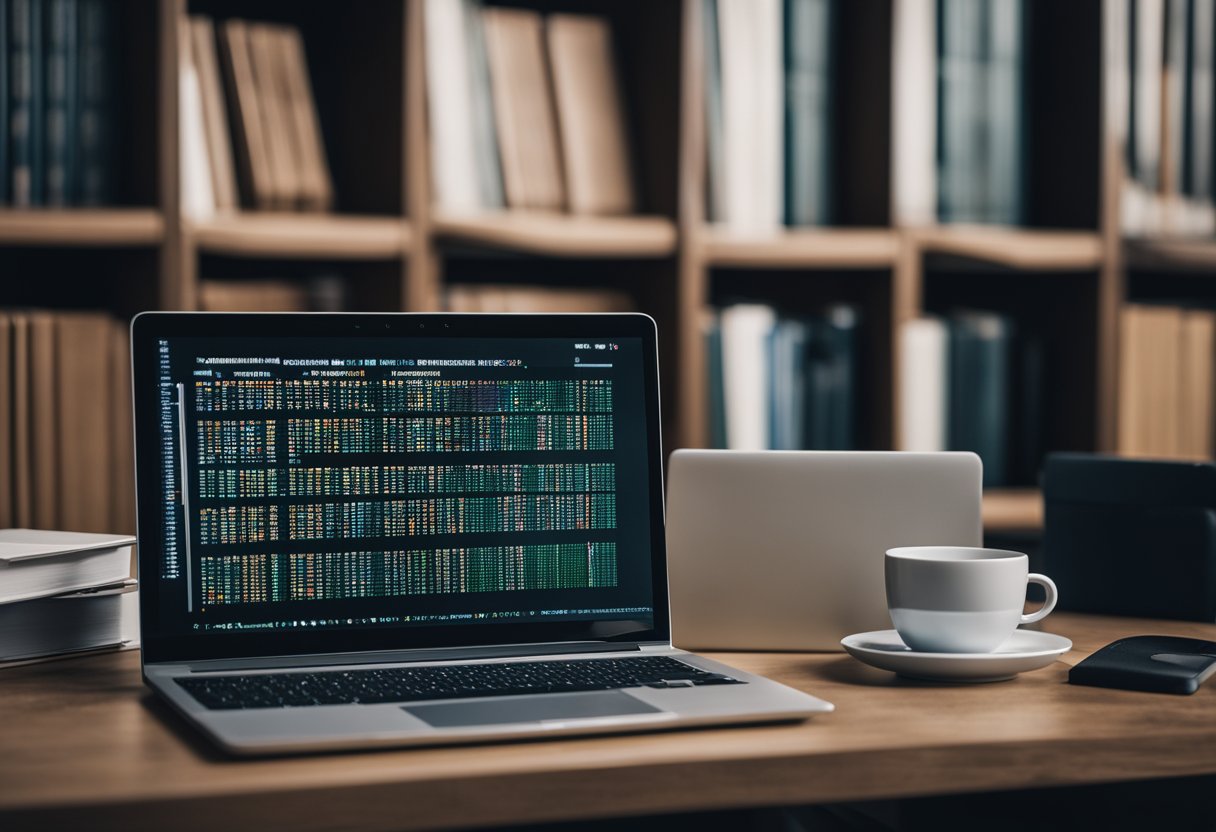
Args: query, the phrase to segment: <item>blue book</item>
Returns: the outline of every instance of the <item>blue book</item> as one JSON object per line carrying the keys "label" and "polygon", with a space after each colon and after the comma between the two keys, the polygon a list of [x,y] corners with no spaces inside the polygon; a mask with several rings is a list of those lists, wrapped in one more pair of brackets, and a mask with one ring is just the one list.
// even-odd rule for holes
{"label": "blue book", "polygon": [[828,307],[823,316],[808,323],[808,334],[804,368],[805,388],[803,443],[805,448],[820,450],[847,450],[856,448],[857,438],[855,423],[856,410],[857,334],[859,316],[856,308],[847,304]]}
{"label": "blue book", "polygon": [[948,446],[950,450],[976,452],[983,461],[983,486],[990,487],[1008,484],[1010,433],[1009,429],[1012,323],[1007,316],[990,312],[962,312],[953,316],[950,322],[950,356],[948,426]]}
{"label": "blue book", "polygon": [[795,450],[803,448],[805,412],[805,374],[804,365],[808,328],[804,322],[796,319],[780,319],[770,335],[769,363],[770,367],[770,446],[777,450]]}

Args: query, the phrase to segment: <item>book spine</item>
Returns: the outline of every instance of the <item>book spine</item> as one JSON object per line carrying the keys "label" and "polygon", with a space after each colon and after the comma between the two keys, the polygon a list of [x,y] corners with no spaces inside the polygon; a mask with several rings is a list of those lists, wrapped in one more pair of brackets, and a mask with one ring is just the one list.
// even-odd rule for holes
{"label": "book spine", "polygon": [[825,322],[830,340],[830,388],[829,447],[834,450],[850,450],[856,447],[857,438],[855,427],[856,399],[856,364],[858,313],[853,306],[834,306],[827,310]]}
{"label": "book spine", "polygon": [[67,204],[69,192],[68,165],[68,81],[69,21],[75,16],[69,13],[70,0],[45,0],[44,91],[43,147],[45,167],[44,180],[45,204],[60,207]]}
{"label": "book spine", "polygon": [[45,103],[44,42],[44,0],[30,0],[28,25],[29,39],[29,79],[28,140],[28,192],[30,205],[41,206],[45,201],[45,171],[44,135]]}
{"label": "book spine", "polygon": [[9,174],[10,166],[8,143],[10,128],[10,75],[9,0],[0,0],[0,206],[6,205],[11,201]]}
{"label": "book spine", "polygon": [[947,333],[945,324],[938,318],[921,318],[904,323],[900,330],[900,367],[899,402],[900,450],[915,452],[941,452],[947,448],[946,430],[948,390]]}
{"label": "book spine", "polygon": [[709,404],[710,447],[724,449],[728,447],[727,436],[726,406],[723,376],[723,351],[721,327],[718,314],[713,314],[707,323],[705,337],[706,343]]}
{"label": "book spine", "polygon": [[834,5],[832,0],[785,0],[785,153],[786,163],[785,192],[785,222],[792,226],[824,225],[831,221],[831,162],[830,133],[833,83],[832,36]]}
{"label": "book spine", "polygon": [[805,416],[803,446],[808,449],[819,450],[830,450],[834,441],[831,434],[832,408],[832,385],[830,359],[831,339],[826,322],[818,317],[808,322],[808,347],[804,373],[805,385]]}
{"label": "book spine", "polygon": [[33,204],[32,139],[33,95],[33,0],[9,0],[9,24],[8,28],[10,88],[7,132],[10,159],[8,168],[5,172],[9,177],[9,198],[15,207],[28,207]]}
{"label": "book spine", "polygon": [[893,5],[893,32],[892,89],[893,103],[892,128],[899,141],[891,142],[892,162],[893,218],[896,225],[931,225],[937,218],[936,144],[937,140],[937,36],[935,0],[901,0]]}
{"label": "book spine", "polygon": [[1024,97],[1024,16],[1026,10],[1021,0],[991,0],[987,21],[989,47],[987,63],[988,85],[984,93],[984,100],[989,108],[988,150],[986,162],[989,183],[984,218],[990,222],[1008,225],[1021,225],[1024,221],[1024,153],[1026,132]]}
{"label": "book spine", "polygon": [[110,162],[112,118],[110,111],[112,90],[109,75],[109,5],[100,0],[80,0],[78,15],[78,30],[79,56],[77,61],[79,90],[78,147],[78,190],[80,204],[91,206],[103,204],[111,198],[111,166]]}
{"label": "book spine", "polygon": [[983,484],[986,488],[1007,484],[1008,460],[1008,393],[1010,342],[1010,323],[1002,316],[985,314],[955,318],[951,326],[950,414],[949,422],[950,450],[976,452],[984,462]]}
{"label": "book spine", "polygon": [[488,209],[500,209],[505,207],[505,201],[497,135],[495,127],[489,68],[479,0],[463,0],[465,33],[470,66],[471,98],[478,185],[481,207]]}
{"label": "book spine", "polygon": [[765,355],[765,368],[768,376],[767,387],[768,400],[766,406],[768,423],[769,449],[779,450],[786,449],[784,400],[786,390],[782,327],[779,323],[766,333],[764,341]]}
{"label": "book spine", "polygon": [[705,120],[707,171],[707,218],[712,223],[724,222],[726,214],[725,201],[725,163],[723,153],[723,121],[720,40],[718,29],[717,0],[704,0],[702,17],[705,65]]}

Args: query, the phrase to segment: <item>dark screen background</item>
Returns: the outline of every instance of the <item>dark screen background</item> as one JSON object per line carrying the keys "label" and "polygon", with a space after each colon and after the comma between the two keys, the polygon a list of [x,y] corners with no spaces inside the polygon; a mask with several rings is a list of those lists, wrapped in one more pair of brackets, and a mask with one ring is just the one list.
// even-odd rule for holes
{"label": "dark screen background", "polygon": [[[569,621],[630,620],[649,627],[654,622],[644,376],[641,339],[405,338],[180,338],[161,341],[160,380],[164,539],[158,582],[159,618],[164,636],[321,628],[326,630]],[[383,441],[350,453],[291,453],[287,420],[431,418],[441,414],[407,411],[367,414],[332,406],[311,409],[243,408],[221,412],[198,412],[201,386],[262,373],[266,381],[314,378],[320,373],[349,373],[372,382],[395,373],[426,373],[443,380],[602,380],[610,383],[612,433],[611,449],[410,451],[385,454]],[[384,496],[326,495],[285,488],[290,469],[322,466],[557,465],[615,465],[615,522],[612,527],[526,530],[294,539],[286,516],[294,504],[419,500],[419,494]],[[550,544],[615,544],[615,586],[401,594],[360,597],[264,600],[209,603],[204,596],[203,564],[264,563],[278,555],[279,571],[263,566],[263,572],[281,575],[286,556],[350,552],[417,551]],[[276,495],[220,499],[202,494],[202,470],[275,471],[279,479]],[[232,461],[200,465],[200,421],[242,423],[224,429],[260,461]],[[264,592],[245,570],[225,567],[238,586]],[[483,366],[425,366],[424,361],[479,361]],[[268,529],[262,514],[274,507],[278,526]],[[279,359],[281,363],[262,362],[222,363],[232,359]],[[185,458],[185,494],[178,469]],[[203,524],[202,510],[211,510],[210,526]],[[267,441],[265,423],[273,423],[273,436]],[[290,361],[325,361],[290,367]],[[451,415],[457,419],[473,415],[462,411]],[[177,390],[185,392],[178,412]]]}

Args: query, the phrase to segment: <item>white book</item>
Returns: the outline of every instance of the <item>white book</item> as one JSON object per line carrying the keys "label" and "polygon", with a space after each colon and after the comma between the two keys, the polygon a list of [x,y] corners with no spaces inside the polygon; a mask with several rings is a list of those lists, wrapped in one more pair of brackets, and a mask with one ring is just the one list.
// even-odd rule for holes
{"label": "white book", "polygon": [[730,230],[745,234],[767,234],[781,227],[784,213],[784,78],[782,10],[781,0],[718,0],[717,8],[722,97],[724,185],[721,204],[725,224]]}
{"label": "white book", "polygon": [[1166,59],[1164,94],[1163,174],[1161,184],[1164,203],[1164,230],[1172,234],[1185,233],[1187,222],[1183,193],[1185,184],[1183,180],[1185,145],[1185,77],[1187,69],[1186,53],[1188,44],[1187,21],[1188,0],[1167,0]]}
{"label": "white book", "polygon": [[905,226],[933,225],[937,219],[936,146],[937,138],[937,69],[936,0],[899,0],[893,7],[892,109],[892,208],[894,224]]}
{"label": "white book", "polygon": [[134,537],[25,529],[0,529],[0,605],[118,583],[129,578]]}
{"label": "white book", "polygon": [[191,55],[188,24],[183,23],[184,36],[179,40],[183,51],[179,79],[179,136],[181,159],[181,211],[187,218],[198,221],[212,217],[216,211],[216,201],[206,138],[202,94],[199,76]]}
{"label": "white book", "polygon": [[478,164],[474,125],[472,63],[469,47],[467,14],[468,8],[464,0],[427,0],[424,10],[426,42],[425,46],[432,168],[436,202],[441,209],[457,213],[474,212],[482,208],[477,176]]}
{"label": "white book", "polygon": [[1162,80],[1165,0],[1136,0],[1134,28],[1135,45],[1133,75],[1135,106],[1131,128],[1134,133],[1134,153],[1132,174],[1148,191],[1156,191],[1160,184],[1158,177],[1161,151],[1162,100]]}
{"label": "white book", "polygon": [[904,451],[935,452],[947,450],[948,368],[948,330],[944,322],[938,318],[924,317],[905,322],[900,329],[899,404],[899,449]]}
{"label": "white book", "polygon": [[88,592],[80,592],[10,604],[0,605],[0,664],[119,646],[130,642],[132,633],[138,639],[138,631],[129,629],[129,611],[137,603],[133,580]]}
{"label": "white book", "polygon": [[769,423],[769,370],[767,359],[767,340],[776,323],[776,314],[772,308],[761,304],[740,304],[725,308],[721,314],[721,330],[723,365],[723,384],[725,404],[728,448],[734,450],[765,450],[770,448]]}
{"label": "white book", "polygon": [[1212,176],[1214,109],[1214,74],[1216,70],[1216,2],[1212,0],[1195,0],[1192,6],[1193,24],[1190,31],[1192,60],[1190,96],[1189,106],[1191,118],[1190,123],[1189,162],[1190,178],[1187,189],[1189,197],[1184,208],[1185,233],[1196,236],[1210,236],[1216,233],[1216,208],[1213,203]]}

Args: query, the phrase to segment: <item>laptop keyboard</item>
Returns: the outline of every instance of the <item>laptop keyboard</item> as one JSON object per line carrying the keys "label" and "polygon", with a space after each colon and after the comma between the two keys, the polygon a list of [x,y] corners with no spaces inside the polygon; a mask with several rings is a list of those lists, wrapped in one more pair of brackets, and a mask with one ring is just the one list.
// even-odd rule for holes
{"label": "laptop keyboard", "polygon": [[206,709],[222,710],[352,704],[369,704],[616,689],[632,687],[679,688],[744,683],[729,676],[705,671],[669,656],[632,657],[628,658],[469,664],[358,670],[180,677],[174,680]]}

